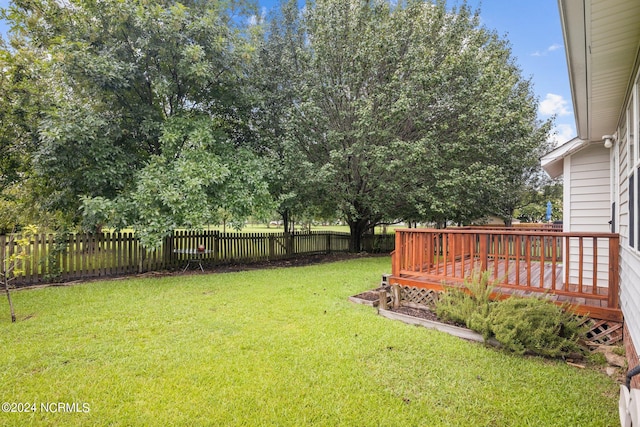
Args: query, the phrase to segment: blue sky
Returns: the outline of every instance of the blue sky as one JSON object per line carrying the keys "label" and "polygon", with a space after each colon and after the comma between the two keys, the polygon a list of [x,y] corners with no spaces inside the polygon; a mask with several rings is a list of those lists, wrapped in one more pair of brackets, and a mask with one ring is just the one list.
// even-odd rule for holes
{"label": "blue sky", "polygon": [[[525,77],[532,79],[535,91],[540,101],[539,117],[544,120],[555,113],[556,141],[562,144],[576,135],[563,41],[558,9],[557,0],[468,0],[471,7],[480,7],[482,23],[510,41],[514,55]],[[277,0],[258,0],[262,8],[269,9],[277,5]],[[6,33],[6,24],[0,21],[0,32]],[[0,7],[7,7],[9,0],[0,0]],[[458,3],[454,0],[449,0],[450,5]]]}
{"label": "blue sky", "polygon": [[568,74],[557,0],[483,0],[472,0],[468,2],[475,7],[480,4],[482,24],[495,30],[510,41],[515,56],[524,76],[533,80],[535,92],[540,100],[539,116],[546,119],[555,113],[556,119],[557,142],[563,143],[575,136],[575,123],[572,107]]}

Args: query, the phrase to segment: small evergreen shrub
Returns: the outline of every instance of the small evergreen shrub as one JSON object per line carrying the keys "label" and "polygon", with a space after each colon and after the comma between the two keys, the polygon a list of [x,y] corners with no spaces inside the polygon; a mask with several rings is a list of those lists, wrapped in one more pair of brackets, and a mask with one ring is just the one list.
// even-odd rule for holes
{"label": "small evergreen shrub", "polygon": [[519,354],[529,353],[549,357],[559,357],[566,356],[572,353],[584,353],[584,349],[579,344],[579,340],[583,337],[584,333],[579,319],[560,307],[544,299],[511,297],[494,306],[487,320],[494,336],[505,348]]}
{"label": "small evergreen shrub", "polygon": [[464,288],[450,288],[441,295],[436,305],[436,312],[437,316],[445,320],[466,325],[466,327],[482,334],[487,338],[490,336],[491,330],[487,321],[492,307],[495,303],[491,301],[490,296],[492,294],[494,287],[489,281],[490,271],[486,271],[482,273],[475,272],[470,279],[464,279]]}

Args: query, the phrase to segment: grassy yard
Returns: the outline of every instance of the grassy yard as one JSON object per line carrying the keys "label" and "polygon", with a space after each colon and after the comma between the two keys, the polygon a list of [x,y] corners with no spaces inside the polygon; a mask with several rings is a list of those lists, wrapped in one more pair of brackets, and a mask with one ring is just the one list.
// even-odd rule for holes
{"label": "grassy yard", "polygon": [[[233,273],[121,280],[14,292],[19,322],[11,325],[5,299],[0,305],[0,345],[3,353],[0,374],[0,401],[36,404],[36,413],[0,413],[0,425],[94,425],[131,426],[208,425],[435,426],[439,425],[464,426],[617,426],[617,385],[601,373],[536,358],[520,358],[437,332],[411,326],[378,317],[373,309],[349,303],[346,297],[378,285],[381,273],[390,271],[389,257],[361,259],[304,267],[261,270]],[[58,402],[64,405],[81,412],[59,412]]]}

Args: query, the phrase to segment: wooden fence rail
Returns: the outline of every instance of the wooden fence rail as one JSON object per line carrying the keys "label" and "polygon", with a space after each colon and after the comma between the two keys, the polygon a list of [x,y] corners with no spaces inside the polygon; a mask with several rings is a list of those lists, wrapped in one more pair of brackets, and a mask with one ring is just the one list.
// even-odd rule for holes
{"label": "wooden fence rail", "polygon": [[[268,233],[223,233],[216,231],[177,231],[171,236],[166,238],[160,247],[151,251],[145,250],[133,233],[106,233],[57,235],[45,233],[35,235],[26,251],[28,256],[21,268],[24,272],[16,276],[12,282],[15,286],[51,282],[65,282],[82,279],[117,276],[183,268],[194,262],[198,265],[216,265],[234,263],[267,261],[285,259],[303,255],[349,251],[349,233],[325,232],[314,232],[302,234]],[[391,252],[395,243],[395,235],[364,235],[362,249],[371,252]],[[16,243],[7,236],[0,235],[0,261],[17,251]]]}

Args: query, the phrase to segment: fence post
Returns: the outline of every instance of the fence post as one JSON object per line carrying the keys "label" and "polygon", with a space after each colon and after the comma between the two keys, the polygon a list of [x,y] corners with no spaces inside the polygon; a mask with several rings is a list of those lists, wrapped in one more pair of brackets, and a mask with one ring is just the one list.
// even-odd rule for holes
{"label": "fence post", "polygon": [[392,254],[392,275],[399,278],[401,267],[400,263],[404,253],[404,249],[402,245],[402,236],[400,231],[395,231],[395,248]]}
{"label": "fence post", "polygon": [[268,237],[268,247],[269,245],[268,251],[269,249],[268,258],[269,260],[273,260],[275,257],[275,238],[271,233]]}
{"label": "fence post", "polygon": [[140,243],[138,246],[139,256],[138,261],[139,259],[138,270],[138,274],[144,273],[143,272],[143,270],[144,256],[146,252],[146,251]]}
{"label": "fence post", "polygon": [[0,265],[0,273],[4,273],[6,267],[5,260],[9,255],[7,253],[7,236],[5,235],[0,235],[0,262],[2,262],[2,265]]}
{"label": "fence post", "polygon": [[291,233],[284,233],[285,241],[286,254],[289,256],[293,255],[293,234]]}
{"label": "fence post", "polygon": [[327,253],[331,253],[331,237],[332,237],[331,233],[327,233],[326,238],[326,251]]}
{"label": "fence post", "polygon": [[220,234],[218,230],[215,230],[213,236],[213,251],[214,263],[218,263],[220,256]]}
{"label": "fence post", "polygon": [[170,267],[173,265],[174,247],[174,241],[175,231],[172,231],[171,235],[164,238],[163,259],[164,267],[165,269]]}

